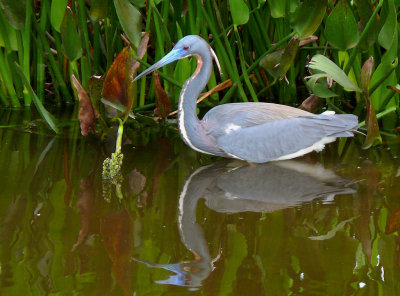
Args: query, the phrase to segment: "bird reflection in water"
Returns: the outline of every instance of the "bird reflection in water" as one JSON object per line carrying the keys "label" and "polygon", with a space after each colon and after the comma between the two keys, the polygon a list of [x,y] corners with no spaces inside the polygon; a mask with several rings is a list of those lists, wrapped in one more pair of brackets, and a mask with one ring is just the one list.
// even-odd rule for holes
{"label": "bird reflection in water", "polygon": [[214,268],[213,264],[215,260],[211,258],[201,225],[196,223],[196,210],[199,199],[204,198],[206,206],[215,211],[223,213],[258,212],[266,213],[295,206],[318,199],[324,202],[331,202],[336,195],[345,194],[351,194],[355,192],[354,183],[338,176],[333,171],[324,168],[321,164],[310,164],[303,161],[291,160],[272,163],[252,165],[240,162],[219,162],[201,167],[194,172],[186,179],[179,198],[178,215],[178,225],[181,238],[186,248],[194,254],[193,261],[170,264],[156,264],[134,258],[135,261],[143,263],[152,268],[160,268],[176,273],[165,280],[156,281],[160,284],[167,284],[197,288],[201,286],[203,281],[208,277]]}

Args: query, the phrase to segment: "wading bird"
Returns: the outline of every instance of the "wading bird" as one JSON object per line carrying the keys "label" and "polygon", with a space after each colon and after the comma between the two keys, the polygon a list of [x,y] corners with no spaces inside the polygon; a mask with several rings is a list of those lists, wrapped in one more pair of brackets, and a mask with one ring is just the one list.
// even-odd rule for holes
{"label": "wading bird", "polygon": [[198,119],[196,112],[197,98],[208,82],[212,69],[213,57],[220,69],[218,60],[213,50],[204,39],[195,35],[190,35],[181,39],[168,54],[155,64],[144,71],[133,80],[137,80],[161,67],[179,59],[194,56],[197,60],[197,67],[195,71],[182,88],[179,99],[178,113],[179,131],[185,143],[193,149],[200,152],[213,155],[244,160],[249,162],[262,163],[270,161],[290,159],[301,156],[312,151],[321,151],[327,143],[333,142],[338,137],[351,137],[357,128],[357,116],[350,114],[341,114],[337,115],[330,111],[317,115],[292,107],[278,104],[253,102],[245,103],[230,103],[217,106],[206,113],[202,120]]}

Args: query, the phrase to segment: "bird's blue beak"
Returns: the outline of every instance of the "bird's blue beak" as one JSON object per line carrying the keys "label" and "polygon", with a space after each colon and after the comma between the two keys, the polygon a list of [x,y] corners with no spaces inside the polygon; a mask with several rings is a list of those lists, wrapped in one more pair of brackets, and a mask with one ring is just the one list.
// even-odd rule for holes
{"label": "bird's blue beak", "polygon": [[135,81],[146,75],[151,73],[156,70],[168,64],[186,56],[187,52],[182,48],[178,48],[180,49],[174,49],[169,52],[169,53],[156,63],[150,67],[148,68],[136,77],[135,77],[133,81]]}

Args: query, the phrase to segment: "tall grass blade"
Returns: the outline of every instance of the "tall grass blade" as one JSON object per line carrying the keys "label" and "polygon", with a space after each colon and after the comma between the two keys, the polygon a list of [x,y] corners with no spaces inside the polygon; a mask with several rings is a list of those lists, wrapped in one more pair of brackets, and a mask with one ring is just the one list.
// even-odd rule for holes
{"label": "tall grass blade", "polygon": [[57,121],[53,115],[47,111],[33,90],[23,72],[23,69],[16,63],[15,64],[17,71],[20,76],[23,83],[26,88],[31,96],[34,103],[37,109],[45,121],[54,132],[58,134],[60,131],[58,127],[57,126]]}

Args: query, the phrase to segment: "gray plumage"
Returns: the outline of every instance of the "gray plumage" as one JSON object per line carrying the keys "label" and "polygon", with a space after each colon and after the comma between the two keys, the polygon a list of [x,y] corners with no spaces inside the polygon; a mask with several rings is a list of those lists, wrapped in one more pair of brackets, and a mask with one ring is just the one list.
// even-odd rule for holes
{"label": "gray plumage", "polygon": [[191,148],[200,152],[225,157],[235,158],[253,162],[260,163],[297,157],[313,151],[319,151],[323,149],[325,144],[333,141],[338,137],[351,137],[357,128],[358,121],[357,116],[349,114],[341,114],[337,115],[330,112],[317,115],[295,108],[283,105],[268,103],[237,103],[220,105],[210,110],[200,122],[196,114],[196,101],[200,93],[206,85],[211,74],[213,57],[219,66],[217,57],[207,42],[198,36],[190,35],[181,39],[169,54],[135,78],[136,80],[173,61],[190,56],[195,56],[198,61],[197,69],[185,83],[180,94],[178,111],[179,129],[183,139]]}

